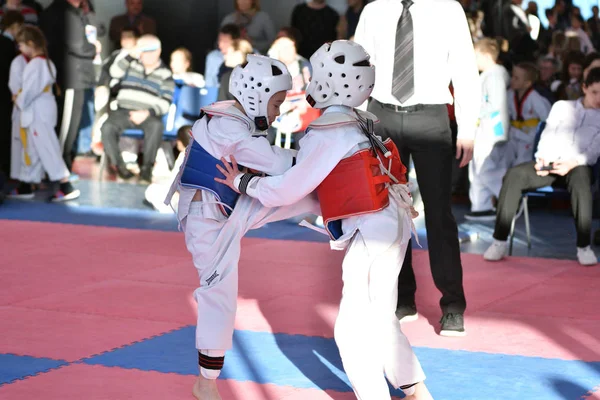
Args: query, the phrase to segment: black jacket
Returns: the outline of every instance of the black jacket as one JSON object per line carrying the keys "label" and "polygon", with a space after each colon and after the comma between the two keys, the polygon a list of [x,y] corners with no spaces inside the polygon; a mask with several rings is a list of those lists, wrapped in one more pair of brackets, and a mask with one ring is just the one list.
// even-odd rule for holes
{"label": "black jacket", "polygon": [[7,177],[10,172],[10,166],[11,144],[12,140],[11,131],[11,116],[13,107],[12,100],[12,95],[8,87],[10,66],[13,60],[18,54],[16,47],[16,43],[12,40],[4,36],[0,30],[0,82],[3,82],[0,86],[0,175],[3,170]]}
{"label": "black jacket", "polygon": [[49,54],[57,69],[57,82],[62,89],[87,89],[95,86],[96,81],[93,61],[96,55],[96,47],[86,39],[86,25],[91,24],[82,10],[72,6],[65,0],[54,0],[52,4],[40,15],[40,26],[47,38]]}

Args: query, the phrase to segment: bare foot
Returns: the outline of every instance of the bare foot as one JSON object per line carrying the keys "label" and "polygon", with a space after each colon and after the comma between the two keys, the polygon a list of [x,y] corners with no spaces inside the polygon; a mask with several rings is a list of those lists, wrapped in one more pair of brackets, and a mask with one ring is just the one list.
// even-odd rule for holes
{"label": "bare foot", "polygon": [[204,378],[200,373],[193,387],[192,393],[194,397],[198,400],[222,400],[219,394],[218,389],[216,384],[216,380]]}
{"label": "bare foot", "polygon": [[405,399],[408,400],[433,400],[432,396],[425,385],[424,382],[419,382],[418,384],[414,386],[415,390],[415,392],[411,395],[406,397]]}

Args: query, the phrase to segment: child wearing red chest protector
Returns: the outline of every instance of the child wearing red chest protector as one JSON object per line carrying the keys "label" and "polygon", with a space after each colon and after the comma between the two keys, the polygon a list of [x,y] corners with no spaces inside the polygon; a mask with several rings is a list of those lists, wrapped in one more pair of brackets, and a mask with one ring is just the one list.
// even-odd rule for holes
{"label": "child wearing red chest protector", "polygon": [[279,176],[263,177],[238,172],[235,160],[218,167],[227,178],[216,181],[228,184],[232,189],[257,199],[268,208],[296,203],[316,190],[332,250],[347,250],[343,263],[343,292],[335,328],[335,337],[345,369],[357,398],[382,400],[391,399],[386,379],[407,394],[409,399],[430,400],[431,396],[424,384],[425,375],[395,315],[397,296],[397,280],[413,227],[411,218],[415,215],[406,181],[406,169],[401,163],[397,148],[391,141],[382,142],[373,132],[374,115],[355,110],[370,96],[374,83],[375,69],[369,62],[370,57],[360,45],[345,40],[323,45],[309,60],[314,69],[312,79],[307,89],[307,100],[313,107],[323,109],[323,115],[311,124],[301,142],[296,165]]}

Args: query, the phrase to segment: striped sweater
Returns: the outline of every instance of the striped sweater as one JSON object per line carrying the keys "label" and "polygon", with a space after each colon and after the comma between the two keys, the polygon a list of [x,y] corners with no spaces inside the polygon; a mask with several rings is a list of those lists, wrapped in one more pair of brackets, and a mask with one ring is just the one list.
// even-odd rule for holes
{"label": "striped sweater", "polygon": [[146,76],[145,67],[137,60],[128,55],[110,66],[110,74],[112,77],[120,80],[119,89],[117,96],[117,103],[119,108],[130,110],[148,110],[152,116],[160,116],[167,113],[173,99],[174,83],[170,69],[161,62],[160,66]]}

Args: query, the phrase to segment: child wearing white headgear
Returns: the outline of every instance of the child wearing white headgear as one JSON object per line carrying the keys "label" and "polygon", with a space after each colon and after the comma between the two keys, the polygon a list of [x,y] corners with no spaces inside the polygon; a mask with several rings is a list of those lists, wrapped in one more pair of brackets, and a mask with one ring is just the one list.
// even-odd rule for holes
{"label": "child wearing white headgear", "polygon": [[309,126],[305,137],[301,140],[296,165],[279,176],[262,177],[239,171],[234,160],[217,168],[227,177],[216,181],[259,200],[264,206],[275,207],[296,203],[316,190],[326,229],[324,233],[330,236],[332,250],[346,250],[342,267],[343,291],[334,334],[346,372],[358,399],[386,400],[391,398],[386,379],[396,388],[401,388],[410,399],[429,400],[431,396],[424,384],[425,375],[395,315],[398,277],[414,226],[411,219],[416,216],[407,185],[406,171],[395,145],[389,140],[384,142],[372,132],[377,116],[354,109],[369,98],[375,82],[375,68],[369,63],[370,57],[360,45],[349,41],[335,41],[324,45],[310,58],[314,75],[307,89],[307,100],[313,107],[324,109],[323,115]]}
{"label": "child wearing white headgear", "polygon": [[231,348],[237,302],[238,282],[238,265],[241,247],[241,239],[248,230],[256,229],[269,222],[281,220],[316,211],[319,205],[310,198],[302,199],[294,205],[287,207],[267,208],[247,196],[240,196],[228,187],[215,181],[215,177],[220,175],[216,168],[219,159],[235,157],[244,168],[258,174],[278,175],[283,173],[295,163],[295,151],[271,146],[263,133],[279,114],[279,109],[293,83],[284,63],[263,56],[249,55],[245,64],[237,67],[232,71],[229,88],[236,101],[218,102],[202,109],[202,116],[194,125],[192,131],[193,139],[186,150],[186,158],[164,204],[169,204],[174,193],[179,192],[178,218],[185,235],[186,244],[200,277],[200,287],[193,293],[198,306],[196,337],[200,373],[192,391],[197,399],[207,400],[220,399],[215,381],[223,367],[225,352]]}

